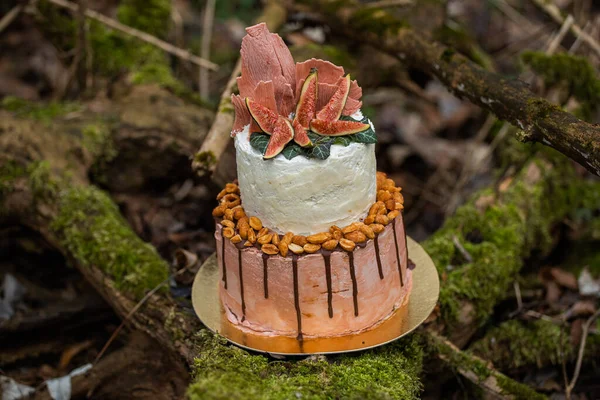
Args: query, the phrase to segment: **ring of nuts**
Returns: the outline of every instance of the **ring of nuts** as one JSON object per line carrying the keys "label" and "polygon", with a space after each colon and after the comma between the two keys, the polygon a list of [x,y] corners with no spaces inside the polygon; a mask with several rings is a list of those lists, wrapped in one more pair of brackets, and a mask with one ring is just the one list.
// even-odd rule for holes
{"label": "ring of nuts", "polygon": [[269,255],[279,254],[285,258],[290,252],[296,255],[317,253],[321,249],[332,251],[338,248],[348,252],[354,251],[357,245],[373,239],[391,222],[402,213],[404,200],[400,187],[396,187],[394,181],[382,172],[377,172],[377,195],[376,202],[370,207],[367,217],[361,222],[355,222],[345,227],[331,226],[328,232],[321,232],[307,236],[299,235],[288,232],[284,235],[280,235],[264,226],[259,218],[255,216],[248,217],[242,207],[239,186],[234,183],[228,183],[225,187],[216,197],[220,204],[213,209],[212,215],[217,218],[221,218],[222,231],[223,237],[228,239],[235,244],[243,242],[243,247],[259,246],[262,252]]}

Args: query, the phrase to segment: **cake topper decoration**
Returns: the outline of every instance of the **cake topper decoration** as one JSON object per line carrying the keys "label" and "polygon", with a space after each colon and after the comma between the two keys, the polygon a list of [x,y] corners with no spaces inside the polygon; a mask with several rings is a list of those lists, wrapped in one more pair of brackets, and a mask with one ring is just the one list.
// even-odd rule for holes
{"label": "cake topper decoration", "polygon": [[323,60],[312,59],[299,63],[295,63],[289,50],[279,35],[270,33],[265,23],[246,28],[247,34],[242,41],[241,54],[242,61],[241,76],[237,78],[239,95],[231,95],[236,115],[231,136],[243,131],[249,125],[251,145],[267,159],[274,158],[280,153],[289,160],[299,155],[309,158],[325,159],[329,157],[331,144],[346,146],[354,142],[367,144],[376,142],[376,135],[368,120],[358,113],[359,121],[351,117],[360,111],[362,91],[355,80],[344,74],[344,68]]}

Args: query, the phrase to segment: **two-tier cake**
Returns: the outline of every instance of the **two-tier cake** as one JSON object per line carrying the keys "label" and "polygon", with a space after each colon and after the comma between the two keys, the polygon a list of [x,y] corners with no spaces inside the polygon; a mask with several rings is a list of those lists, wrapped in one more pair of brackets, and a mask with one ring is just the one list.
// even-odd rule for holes
{"label": "two-tier cake", "polygon": [[243,331],[259,335],[287,336],[297,338],[332,337],[362,332],[371,329],[388,318],[408,301],[412,283],[402,216],[403,200],[400,188],[384,174],[376,171],[375,147],[376,137],[374,127],[360,112],[362,90],[342,68],[317,58],[296,64],[279,35],[270,33],[264,23],[248,28],[242,43],[242,72],[238,80],[239,95],[231,96],[236,118],[232,132],[236,149],[238,182],[227,184],[217,197],[219,204],[213,212],[216,222],[217,257],[221,272],[220,300],[229,321]]}

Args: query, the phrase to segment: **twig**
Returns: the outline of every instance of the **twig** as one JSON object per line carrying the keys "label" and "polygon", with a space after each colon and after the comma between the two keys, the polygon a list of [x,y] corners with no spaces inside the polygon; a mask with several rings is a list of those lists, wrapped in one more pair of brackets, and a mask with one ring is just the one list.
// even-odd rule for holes
{"label": "twig", "polygon": [[[205,68],[215,71],[219,69],[218,65],[194,55],[188,51],[177,47],[154,36],[123,24],[100,13],[89,9],[84,12],[86,17],[97,21],[109,27],[153,45],[171,54]],[[77,11],[78,5],[66,0],[48,0],[48,2],[57,6],[68,9],[72,11]]]}
{"label": "twig", "polygon": [[[560,25],[564,24],[565,20],[559,8],[552,2],[544,0],[532,0],[536,5],[546,13]],[[570,27],[570,31],[577,37],[581,37],[581,40],[585,43],[600,56],[600,44],[590,35],[586,32],[577,24],[573,23]]]}
{"label": "twig", "polygon": [[19,14],[23,11],[24,7],[24,5],[22,4],[18,4],[9,11],[0,21],[0,32],[1,32],[9,26]]}
{"label": "twig", "polygon": [[546,100],[536,95],[522,82],[485,70],[465,57],[440,44],[430,42],[421,34],[409,28],[399,28],[401,21],[383,10],[369,14],[370,20],[365,21],[364,7],[355,1],[336,2],[334,7],[329,0],[298,0],[304,3],[310,3],[315,9],[321,11],[331,27],[339,31],[358,42],[368,44],[395,57],[403,63],[417,68],[437,78],[451,91],[459,97],[468,99],[521,129],[515,133],[520,141],[536,141],[553,148],[574,160],[596,175],[600,175],[600,126],[583,121]]}
{"label": "twig", "polygon": [[572,15],[568,15],[561,27],[559,31],[554,37],[550,43],[546,52],[548,55],[552,55],[556,50],[566,35],[568,31],[574,23],[574,19]]}
{"label": "twig", "polygon": [[456,235],[452,235],[452,240],[455,246],[459,251],[468,263],[472,263],[473,259],[469,252],[463,247],[458,238]]}
{"label": "twig", "polygon": [[175,273],[164,280],[151,290],[133,307],[125,317],[121,323],[108,340],[100,351],[92,364],[95,366],[99,361],[102,357],[108,348],[116,338],[121,331],[125,325],[130,319],[146,302],[149,299],[161,289],[165,285],[173,278],[180,275],[184,272],[189,270],[192,266],[196,264],[197,258],[192,262],[192,261],[187,265],[186,265]]}
{"label": "twig", "polygon": [[573,377],[570,382],[566,389],[566,395],[567,399],[571,399],[571,393],[575,386],[579,376],[585,351],[585,346],[590,327],[593,322],[600,316],[600,309],[598,309],[585,323],[583,326],[582,335],[578,353],[578,356],[574,373]]}
{"label": "twig", "polygon": [[521,292],[520,287],[520,285],[518,281],[514,281],[513,285],[517,302],[517,312],[520,312],[523,308],[523,304]]}
{"label": "twig", "polygon": [[[201,56],[205,59],[210,59],[210,49],[212,36],[215,7],[215,0],[207,0],[204,12],[204,17],[202,35],[202,39]],[[201,66],[199,69],[199,88],[200,96],[205,99],[209,99],[209,71]]]}
{"label": "twig", "polygon": [[380,0],[382,1],[377,1],[365,4],[366,9],[367,8],[384,8],[401,7],[410,6],[414,4],[413,0]]}
{"label": "twig", "polygon": [[[230,132],[234,121],[234,117],[231,111],[231,102],[230,98],[236,84],[236,80],[241,71],[241,59],[239,59],[233,70],[229,80],[221,94],[219,110],[209,131],[199,150],[196,154],[192,163],[192,167],[200,176],[211,175],[216,169],[221,156],[230,142]],[[271,31],[275,31],[285,22],[286,16],[286,10],[278,0],[267,1],[262,16],[258,18],[258,21],[265,21]]]}

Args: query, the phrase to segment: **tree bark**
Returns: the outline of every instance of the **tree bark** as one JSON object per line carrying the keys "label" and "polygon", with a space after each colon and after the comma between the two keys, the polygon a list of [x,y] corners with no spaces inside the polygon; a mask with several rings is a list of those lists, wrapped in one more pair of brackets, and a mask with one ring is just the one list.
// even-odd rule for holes
{"label": "tree bark", "polygon": [[395,57],[403,63],[417,68],[437,78],[453,93],[460,98],[465,98],[521,129],[517,136],[521,141],[535,141],[554,148],[579,163],[591,172],[600,176],[600,126],[582,121],[559,107],[532,93],[524,82],[487,71],[451,49],[437,43],[428,41],[422,34],[404,26],[402,22],[384,10],[368,8],[355,1],[317,0],[309,3],[322,12],[328,24],[354,40],[368,44]]}

